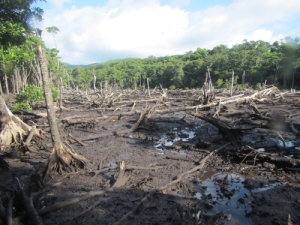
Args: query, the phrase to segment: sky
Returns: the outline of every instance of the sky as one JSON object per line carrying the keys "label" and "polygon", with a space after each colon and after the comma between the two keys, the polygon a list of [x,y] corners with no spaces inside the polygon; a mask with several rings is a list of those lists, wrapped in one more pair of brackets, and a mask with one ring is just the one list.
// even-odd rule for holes
{"label": "sky", "polygon": [[[43,30],[42,37],[47,47],[52,49],[57,45],[61,61],[76,65],[104,62],[115,59],[132,58],[145,58],[151,56],[159,57],[186,53],[201,48],[211,49],[218,45],[224,44],[230,47],[235,44],[241,43],[245,40],[262,40],[272,43],[288,37],[300,37],[300,0],[295,0],[47,0],[47,3],[39,2],[33,6],[41,7],[44,11],[43,22],[35,22],[35,26]],[[47,32],[45,27],[56,26],[60,31],[54,35]]]}

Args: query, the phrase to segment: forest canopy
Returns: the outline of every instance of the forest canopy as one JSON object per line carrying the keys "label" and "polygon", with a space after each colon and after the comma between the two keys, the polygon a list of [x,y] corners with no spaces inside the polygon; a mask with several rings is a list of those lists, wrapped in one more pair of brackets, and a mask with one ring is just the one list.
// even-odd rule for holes
{"label": "forest canopy", "polygon": [[198,48],[194,51],[190,51],[182,55],[177,55],[161,57],[150,56],[143,59],[126,59],[114,60],[94,65],[88,68],[78,67],[73,69],[71,73],[74,80],[75,85],[81,88],[89,88],[94,74],[97,78],[98,86],[103,82],[118,84],[122,88],[132,88],[144,86],[147,77],[152,88],[161,84],[165,88],[179,88],[184,89],[197,88],[202,86],[205,78],[205,74],[209,69],[214,83],[217,88],[227,88],[231,82],[232,71],[234,71],[235,77],[235,85],[242,84],[250,86],[255,86],[261,83],[273,84],[283,88],[300,88],[300,39],[296,38],[286,37],[284,40],[277,41],[272,44],[261,40],[255,41],[250,41],[244,40],[243,43],[234,45],[230,48],[224,45],[217,46],[210,50],[202,48]]}

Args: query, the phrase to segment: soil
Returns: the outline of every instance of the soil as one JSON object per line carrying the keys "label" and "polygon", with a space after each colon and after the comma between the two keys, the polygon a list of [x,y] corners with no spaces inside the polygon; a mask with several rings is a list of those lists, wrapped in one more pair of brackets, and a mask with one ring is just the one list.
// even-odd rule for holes
{"label": "soil", "polygon": [[[28,125],[37,124],[45,133],[43,138],[34,138],[28,152],[23,152],[13,149],[2,157],[11,166],[9,171],[0,170],[0,188],[1,206],[6,207],[9,198],[14,196],[13,209],[13,217],[21,219],[21,224],[30,224],[24,213],[22,203],[17,194],[20,190],[18,184],[17,177],[23,189],[31,188],[35,208],[39,212],[57,204],[65,203],[80,197],[85,199],[42,215],[43,224],[173,224],[265,224],[300,224],[300,180],[298,159],[300,154],[299,147],[299,135],[296,131],[300,131],[300,93],[281,92],[273,90],[252,99],[259,112],[255,112],[248,100],[240,100],[245,96],[250,96],[254,91],[245,92],[231,103],[223,104],[218,114],[213,117],[217,110],[220,97],[224,103],[229,98],[228,92],[220,90],[212,104],[207,107],[195,107],[201,104],[200,92],[195,90],[185,91],[168,91],[168,99],[160,99],[161,94],[158,90],[149,97],[147,93],[135,91],[123,92],[121,97],[105,102],[102,94],[91,92],[88,96],[83,93],[69,92],[65,95],[64,110],[57,113],[62,140],[76,152],[89,159],[86,168],[69,173],[59,174],[54,172],[41,183],[32,176],[49,157],[52,145],[46,118],[38,118],[33,115],[19,115]],[[194,115],[196,111],[222,122],[233,133],[239,144],[235,146],[226,131]],[[161,187],[181,177],[180,175],[200,165],[204,157],[208,157],[204,168],[188,173],[177,182],[162,190]],[[138,120],[142,110],[148,110],[148,117],[132,132],[122,132],[130,129]],[[121,178],[119,164],[125,161],[125,172]],[[3,209],[0,214],[0,224],[5,224]],[[294,123],[294,130],[285,127],[286,122]],[[74,118],[85,118],[80,122],[74,122]],[[102,135],[102,137],[88,139],[92,135]],[[33,112],[46,112],[42,107]],[[70,137],[69,134],[76,138],[79,142]],[[121,95],[117,91],[114,97]],[[293,146],[289,147],[291,141]]]}

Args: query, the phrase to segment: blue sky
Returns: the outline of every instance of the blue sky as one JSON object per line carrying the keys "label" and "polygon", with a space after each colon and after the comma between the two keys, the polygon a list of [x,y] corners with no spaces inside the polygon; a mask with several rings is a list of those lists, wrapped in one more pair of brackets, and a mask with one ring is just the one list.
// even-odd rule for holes
{"label": "blue sky", "polygon": [[48,48],[55,47],[53,36],[45,31],[45,27],[54,26],[58,27],[61,31],[54,36],[62,61],[74,64],[87,64],[107,61],[113,59],[138,57],[143,58],[151,55],[160,56],[183,54],[189,51],[195,51],[198,47],[210,49],[217,45],[224,44],[230,47],[234,44],[242,43],[243,39],[252,40],[264,40],[272,43],[287,36],[300,37],[300,0],[294,0],[171,0],[74,0],[47,0],[47,4],[40,2],[36,5],[44,9],[44,21],[35,25],[43,29],[43,38]]}

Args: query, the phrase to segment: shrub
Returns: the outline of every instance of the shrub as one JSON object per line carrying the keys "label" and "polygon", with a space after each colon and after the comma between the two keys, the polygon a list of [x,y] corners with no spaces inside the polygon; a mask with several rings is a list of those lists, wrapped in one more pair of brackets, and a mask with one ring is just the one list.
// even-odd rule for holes
{"label": "shrub", "polygon": [[255,85],[255,89],[261,89],[261,83],[259,82]]}
{"label": "shrub", "polygon": [[[15,107],[26,107],[22,109],[31,109],[32,104],[38,102],[45,101],[44,94],[44,90],[41,88],[37,88],[37,87],[33,85],[28,85],[25,90],[21,93],[16,96],[17,103]],[[59,93],[58,89],[54,86],[51,87],[53,100],[56,101],[59,97]]]}
{"label": "shrub", "polygon": [[236,90],[239,90],[240,91],[244,89],[243,84],[238,84],[235,86]]}
{"label": "shrub", "polygon": [[60,92],[58,90],[55,86],[52,86],[51,88],[53,100],[56,101],[59,99]]}
{"label": "shrub", "polygon": [[169,90],[175,90],[176,88],[176,86],[175,85],[171,85],[169,88]]}
{"label": "shrub", "polygon": [[222,88],[223,84],[223,79],[219,78],[216,82],[215,85],[216,89]]}
{"label": "shrub", "polygon": [[22,102],[18,102],[14,107],[13,111],[24,110],[32,110],[31,106],[27,103]]}
{"label": "shrub", "polygon": [[44,93],[42,89],[37,87],[33,85],[28,85],[25,90],[21,93],[16,96],[17,103],[18,102],[29,103],[30,105],[35,102],[43,101],[44,99]]}

